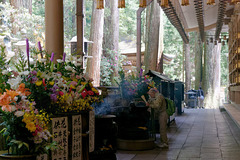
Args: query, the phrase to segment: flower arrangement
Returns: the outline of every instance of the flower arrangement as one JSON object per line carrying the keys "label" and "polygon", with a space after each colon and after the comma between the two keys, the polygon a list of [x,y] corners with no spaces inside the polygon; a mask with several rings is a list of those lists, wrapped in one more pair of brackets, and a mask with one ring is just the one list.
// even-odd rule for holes
{"label": "flower arrangement", "polygon": [[56,143],[49,143],[51,135],[48,129],[48,124],[51,116],[64,113],[78,113],[82,111],[88,111],[93,110],[92,106],[102,100],[97,89],[93,87],[92,82],[93,80],[83,73],[83,69],[81,67],[79,58],[75,55],[66,55],[64,52],[62,59],[58,59],[56,64],[54,61],[54,53],[52,53],[50,57],[42,48],[40,42],[38,44],[38,48],[29,49],[28,40],[27,38],[26,43],[26,55],[20,53],[18,57],[13,57],[14,63],[6,60],[4,52],[1,52],[0,57],[0,110],[4,121],[1,125],[6,126],[1,132],[6,138],[9,149],[17,154],[38,154],[47,152],[47,150],[57,146]]}
{"label": "flower arrangement", "polygon": [[[64,52],[62,59],[58,59],[56,65],[53,61],[54,57],[54,53],[52,53],[50,57],[42,48],[40,42],[38,44],[38,49],[32,49],[31,55],[29,50],[28,40],[26,40],[27,48],[26,50],[27,54],[26,60],[20,58],[19,62],[14,65],[16,69],[15,74],[5,83],[9,84],[12,89],[16,89],[14,88],[21,83],[25,83],[26,87],[30,89],[32,95],[29,95],[29,99],[33,99],[36,103],[35,107],[45,111],[51,115],[60,113],[69,112],[74,112],[94,110],[93,109],[92,105],[101,101],[101,97],[99,94],[97,89],[92,86],[92,80],[87,75],[83,73],[81,66],[80,60],[77,55],[71,55],[67,56]],[[29,61],[33,58],[32,62]]]}
{"label": "flower arrangement", "polygon": [[51,134],[48,130],[47,126],[50,120],[47,114],[44,112],[35,108],[35,103],[33,100],[32,102],[28,100],[28,97],[31,93],[28,88],[25,88],[25,84],[21,83],[16,90],[8,90],[0,95],[0,105],[1,107],[0,112],[2,115],[4,121],[1,125],[7,126],[1,131],[6,138],[7,144],[12,154],[28,154],[37,155],[41,153],[46,153],[50,148],[54,146],[55,143],[50,143]]}
{"label": "flower arrangement", "polygon": [[155,86],[155,84],[151,77],[147,75],[142,75],[143,70],[142,69],[138,76],[132,75],[126,78],[124,74],[124,72],[119,72],[121,79],[121,80],[120,84],[119,84],[123,94],[121,95],[126,99],[127,99],[131,100],[135,98],[141,98],[142,94],[143,95],[147,98],[147,92],[148,92],[150,88],[154,88]]}

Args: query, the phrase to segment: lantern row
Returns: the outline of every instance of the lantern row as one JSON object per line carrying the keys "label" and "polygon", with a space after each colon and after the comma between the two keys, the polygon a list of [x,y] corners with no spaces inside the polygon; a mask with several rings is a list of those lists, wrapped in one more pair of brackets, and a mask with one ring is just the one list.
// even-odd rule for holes
{"label": "lantern row", "polygon": [[222,29],[223,21],[224,16],[226,12],[226,7],[227,3],[226,0],[219,0],[219,4],[218,13],[217,23],[215,35],[215,39],[218,39]]}
{"label": "lantern row", "polygon": [[203,12],[203,1],[201,0],[194,0],[194,4],[196,13],[197,20],[199,28],[200,36],[202,41],[204,41],[204,27]]}
{"label": "lantern row", "polygon": [[[161,7],[164,8],[170,7],[169,6],[169,2],[171,1],[167,0],[158,0],[160,4]],[[97,0],[97,9],[104,9],[104,0]],[[142,7],[143,8],[147,6],[147,0],[139,0],[139,7]],[[118,0],[118,8],[125,8],[125,0]],[[189,1],[190,0],[182,0],[181,3],[182,6],[188,6],[190,4]],[[208,5],[215,5],[215,0],[207,0],[206,3]],[[235,4],[239,2],[240,2],[240,0],[229,0],[230,4]],[[221,0],[226,2],[228,1],[226,0]]]}

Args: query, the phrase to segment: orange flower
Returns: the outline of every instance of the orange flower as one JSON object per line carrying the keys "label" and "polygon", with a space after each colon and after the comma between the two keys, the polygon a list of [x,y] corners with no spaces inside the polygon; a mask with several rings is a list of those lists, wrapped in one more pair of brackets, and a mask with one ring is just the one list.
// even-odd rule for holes
{"label": "orange flower", "polygon": [[8,95],[11,97],[11,100],[14,100],[15,96],[18,96],[19,94],[19,93],[13,90],[7,90],[6,88],[7,94]]}
{"label": "orange flower", "polygon": [[19,88],[15,91],[18,91],[22,93],[23,95],[27,96],[31,94],[31,93],[28,88],[25,88],[25,84],[23,83],[22,82],[19,86]]}
{"label": "orange flower", "polygon": [[2,106],[2,107],[3,112],[4,110],[8,110],[10,113],[11,109],[11,106],[9,105],[11,102],[10,103],[11,97],[8,95],[7,94],[5,91],[4,94],[0,96],[0,106]]}

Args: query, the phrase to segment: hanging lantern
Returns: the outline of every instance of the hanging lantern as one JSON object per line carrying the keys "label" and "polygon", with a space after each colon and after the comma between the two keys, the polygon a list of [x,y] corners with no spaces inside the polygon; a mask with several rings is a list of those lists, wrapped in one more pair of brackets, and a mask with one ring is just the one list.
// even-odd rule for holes
{"label": "hanging lantern", "polygon": [[125,8],[125,0],[118,0],[118,8]]}
{"label": "hanging lantern", "polygon": [[223,37],[224,41],[225,40],[227,39],[225,34]]}
{"label": "hanging lantern", "polygon": [[97,8],[95,9],[104,9],[104,0],[97,0]]}
{"label": "hanging lantern", "polygon": [[139,7],[144,8],[147,6],[147,0],[139,0]]}
{"label": "hanging lantern", "polygon": [[215,0],[207,0],[207,5],[215,5]]}
{"label": "hanging lantern", "polygon": [[190,5],[189,4],[189,0],[182,0],[182,1],[181,5],[184,6]]}
{"label": "hanging lantern", "polygon": [[210,43],[213,43],[213,38],[211,36],[210,41]]}
{"label": "hanging lantern", "polygon": [[169,7],[168,0],[161,0],[161,2],[160,6],[163,8],[168,8]]}

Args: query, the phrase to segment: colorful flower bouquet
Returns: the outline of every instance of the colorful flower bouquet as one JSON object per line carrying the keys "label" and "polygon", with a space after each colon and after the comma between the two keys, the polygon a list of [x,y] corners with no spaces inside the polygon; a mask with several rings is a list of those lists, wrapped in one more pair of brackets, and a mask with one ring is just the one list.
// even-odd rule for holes
{"label": "colorful flower bouquet", "polygon": [[141,99],[142,94],[143,95],[147,98],[148,98],[147,93],[149,90],[149,89],[154,87],[155,85],[155,84],[151,77],[147,75],[142,76],[142,69],[139,75],[140,76],[136,76],[132,75],[126,78],[124,74],[124,72],[120,72],[121,81],[119,85],[122,91],[122,97],[125,99],[131,100],[136,99]]}
{"label": "colorful flower bouquet", "polygon": [[[4,52],[1,52],[0,59],[0,112],[2,115],[4,123],[0,124],[6,127],[1,132],[6,138],[9,149],[17,154],[39,154],[45,152],[52,147],[56,147],[56,143],[48,143],[51,136],[48,130],[49,117],[59,114],[68,113],[78,113],[82,111],[88,111],[93,110],[93,105],[103,100],[102,99],[97,89],[93,87],[91,79],[84,73],[79,62],[80,61],[76,54],[67,56],[64,52],[62,59],[58,59],[56,64],[54,61],[54,53],[49,56],[42,49],[40,43],[38,43],[38,49],[31,49],[31,55],[28,40],[26,41],[27,47],[27,56],[21,53],[14,57],[9,61],[6,60]],[[18,148],[16,153],[14,150]]]}
{"label": "colorful flower bouquet", "polygon": [[6,139],[9,150],[9,153],[19,155],[27,154],[36,155],[43,153],[47,153],[48,150],[56,145],[55,143],[50,143],[51,134],[48,130],[47,126],[50,120],[45,112],[42,111],[35,108],[35,103],[33,100],[32,102],[28,100],[28,97],[31,93],[28,88],[25,88],[25,84],[21,83],[16,90],[7,90],[0,97],[0,107],[1,105],[0,113],[2,114],[3,122],[1,125],[6,126],[1,132]]}

